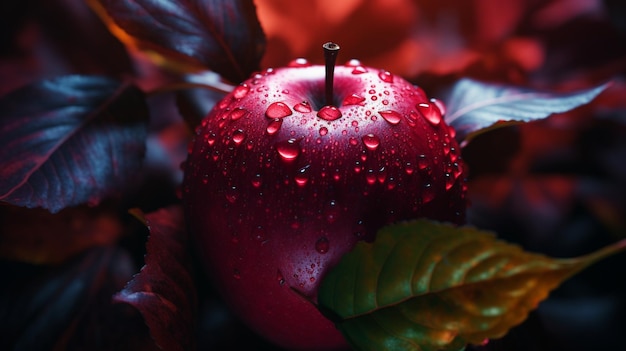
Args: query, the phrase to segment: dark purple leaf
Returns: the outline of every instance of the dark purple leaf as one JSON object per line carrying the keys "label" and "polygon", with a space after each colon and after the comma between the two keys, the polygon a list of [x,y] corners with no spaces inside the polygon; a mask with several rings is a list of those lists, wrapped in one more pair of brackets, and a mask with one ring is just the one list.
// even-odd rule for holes
{"label": "dark purple leaf", "polygon": [[171,63],[195,68],[206,67],[218,73],[232,82],[242,81],[258,68],[265,46],[265,37],[257,17],[254,3],[250,0],[238,1],[216,0],[94,0],[100,4],[115,24],[132,37],[133,44],[137,45],[142,49],[158,53]]}
{"label": "dark purple leaf", "polygon": [[140,168],[145,150],[148,114],[143,94],[135,86],[98,76],[66,76],[35,83],[5,95],[0,102],[0,200],[24,207],[44,207],[54,213],[66,207],[88,202],[96,203],[104,197],[119,191]]}
{"label": "dark purple leaf", "polygon": [[[88,251],[76,259],[57,267],[51,266],[35,266],[4,261],[0,262],[0,268],[3,273],[3,289],[0,289],[0,350],[56,350],[67,349],[67,344],[73,337],[79,320],[87,313],[86,306],[101,303],[100,298],[104,296],[106,305],[110,307],[111,290],[120,285],[120,281],[128,279],[132,271],[129,257],[125,252],[112,248],[99,247]],[[101,329],[102,325],[95,325],[95,329]],[[124,321],[118,320],[118,324],[124,324]]]}
{"label": "dark purple leaf", "polygon": [[444,120],[457,131],[456,139],[460,141],[466,141],[478,134],[502,126],[545,118],[555,113],[562,113],[588,103],[608,87],[608,83],[587,90],[565,93],[559,93],[541,92],[526,88],[486,83],[464,78],[455,84],[449,97],[446,101],[448,112]]}
{"label": "dark purple leaf", "polygon": [[189,250],[182,209],[179,205],[171,208],[162,209],[145,216],[145,220],[150,232],[144,266],[139,274],[119,293],[115,295],[114,299],[119,302],[127,303],[139,310],[149,328],[153,338],[160,347],[166,350],[193,350],[196,342],[194,338],[196,318],[197,302],[195,283],[192,277]]}

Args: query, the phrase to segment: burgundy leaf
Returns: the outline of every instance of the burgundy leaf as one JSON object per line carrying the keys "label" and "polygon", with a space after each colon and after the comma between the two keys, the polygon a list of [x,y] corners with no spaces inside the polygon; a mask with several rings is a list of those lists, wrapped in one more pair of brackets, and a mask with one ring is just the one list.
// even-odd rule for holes
{"label": "burgundy leaf", "polygon": [[107,78],[96,76],[66,76],[34,83],[6,95],[0,100],[0,180],[0,200],[24,207],[44,207],[54,213],[66,207],[88,202],[96,203],[104,197],[119,191],[140,168],[145,149],[148,113],[143,95],[136,87]]}
{"label": "burgundy leaf", "polygon": [[149,328],[153,338],[160,347],[166,350],[189,350],[194,349],[195,315],[197,308],[197,300],[195,284],[190,270],[191,265],[183,214],[181,206],[170,207],[145,215],[145,220],[150,232],[145,261],[145,265],[140,272],[121,292],[115,295],[115,301],[129,304],[139,310]]}
{"label": "burgundy leaf", "polygon": [[446,102],[448,106],[448,113],[445,118],[447,123],[453,127],[457,133],[456,138],[460,141],[469,140],[471,136],[502,126],[545,118],[555,113],[565,112],[588,103],[608,87],[608,83],[590,89],[568,93],[553,93],[537,91],[530,89],[504,85],[485,83],[466,78],[455,83],[449,98]]}
{"label": "burgundy leaf", "polygon": [[158,53],[171,63],[199,67],[207,67],[233,82],[239,82],[246,78],[254,71],[258,69],[265,45],[265,37],[257,18],[255,5],[252,0],[238,1],[216,0],[95,0],[105,9],[107,14],[131,39],[125,38],[143,49]]}
{"label": "burgundy leaf", "polygon": [[0,258],[15,261],[37,264],[60,264],[91,247],[114,245],[123,234],[123,223],[117,215],[119,209],[105,206],[90,207],[86,206],[78,206],[65,209],[57,213],[53,214],[46,210],[38,208],[35,209],[6,205],[0,207]]}

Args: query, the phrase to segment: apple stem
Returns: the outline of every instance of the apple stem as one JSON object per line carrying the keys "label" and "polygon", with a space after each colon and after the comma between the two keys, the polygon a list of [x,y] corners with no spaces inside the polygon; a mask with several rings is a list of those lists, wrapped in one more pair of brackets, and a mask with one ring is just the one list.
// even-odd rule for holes
{"label": "apple stem", "polygon": [[340,48],[336,43],[328,42],[323,45],[324,52],[325,66],[325,91],[326,105],[333,105],[333,89],[334,71],[336,59]]}

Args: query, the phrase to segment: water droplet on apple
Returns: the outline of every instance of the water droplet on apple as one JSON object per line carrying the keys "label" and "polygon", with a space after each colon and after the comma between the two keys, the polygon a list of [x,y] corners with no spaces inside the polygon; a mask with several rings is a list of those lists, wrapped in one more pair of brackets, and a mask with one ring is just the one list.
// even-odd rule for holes
{"label": "water droplet on apple", "polygon": [[218,107],[221,109],[228,107],[228,106],[231,102],[231,99],[233,98],[229,98],[228,96],[226,97],[218,103]]}
{"label": "water droplet on apple", "polygon": [[365,174],[366,181],[369,185],[373,185],[376,181],[376,174],[375,174],[373,169],[368,169],[366,175]]}
{"label": "water droplet on apple", "polygon": [[239,129],[234,132],[233,133],[232,138],[233,142],[237,145],[241,144],[244,140],[245,138],[245,134],[243,130]]}
{"label": "water droplet on apple", "polygon": [[239,107],[232,110],[229,115],[231,120],[237,120],[246,115],[249,114],[249,111],[243,108]]}
{"label": "water droplet on apple", "polygon": [[308,113],[312,111],[311,105],[306,101],[302,101],[294,106],[294,110],[301,113]]}
{"label": "water droplet on apple", "polygon": [[350,59],[345,65],[349,67],[354,67],[361,66],[361,62],[357,59]]}
{"label": "water droplet on apple", "polygon": [[444,174],[445,182],[445,188],[446,190],[450,190],[453,187],[455,180],[450,173],[446,173]]}
{"label": "water droplet on apple", "polygon": [[381,71],[380,71],[378,75],[381,80],[387,83],[392,83],[393,81],[393,75],[389,72],[385,70]]}
{"label": "water droplet on apple", "polygon": [[307,59],[303,58],[296,58],[288,63],[288,67],[307,67],[311,66],[311,64]]}
{"label": "water droplet on apple", "polygon": [[435,191],[430,183],[426,183],[423,187],[422,196],[422,203],[425,204],[431,202],[435,197]]}
{"label": "water droplet on apple", "polygon": [[246,83],[242,83],[242,84],[236,87],[233,91],[233,96],[238,99],[240,99],[247,95],[250,89],[248,85]]}
{"label": "water droplet on apple", "polygon": [[410,162],[407,162],[405,166],[405,171],[407,175],[410,175],[414,173],[415,169],[414,165]]}
{"label": "water droplet on apple", "polygon": [[282,286],[286,283],[284,282],[286,282],[284,277],[280,270],[277,270],[276,277],[277,281],[281,287]]}
{"label": "water droplet on apple", "polygon": [[275,102],[271,104],[270,104],[267,109],[265,113],[266,117],[274,119],[279,118],[283,118],[288,116],[292,114],[291,110],[285,103],[281,102]]}
{"label": "water droplet on apple", "polygon": [[364,67],[359,65],[359,66],[354,67],[354,68],[351,73],[354,74],[362,74],[368,72],[368,70]]}
{"label": "water droplet on apple", "polygon": [[418,156],[418,166],[420,170],[422,170],[426,169],[429,165],[429,163],[427,157],[424,155],[422,154]]}
{"label": "water droplet on apple", "polygon": [[456,162],[453,164],[454,168],[454,175],[455,179],[457,179],[463,174],[463,170],[461,166],[457,163]]}
{"label": "water droplet on apple", "polygon": [[267,234],[265,230],[262,226],[256,226],[253,231],[253,235],[254,239],[262,243],[263,243],[268,240],[266,236]]}
{"label": "water droplet on apple", "polygon": [[358,140],[356,138],[352,137],[350,137],[349,140],[349,144],[353,146],[359,145],[358,144]]}
{"label": "water droplet on apple", "polygon": [[342,105],[361,105],[365,100],[365,98],[356,94],[351,94],[344,99]]}
{"label": "water droplet on apple", "polygon": [[320,136],[324,136],[328,133],[328,129],[325,127],[321,127],[319,130],[319,132]]}
{"label": "water droplet on apple", "polygon": [[430,123],[434,126],[438,125],[441,121],[441,114],[438,108],[428,103],[421,103],[417,105],[417,107],[429,123]]}
{"label": "water droplet on apple", "polygon": [[306,185],[309,179],[307,172],[310,166],[311,165],[308,165],[304,167],[300,168],[294,178],[295,181],[298,186],[302,187]]}
{"label": "water droplet on apple", "polygon": [[289,139],[289,140],[278,142],[276,145],[276,149],[280,156],[283,160],[288,162],[292,161],[296,159],[300,153],[300,147],[297,143],[295,139]]}
{"label": "water droplet on apple", "polygon": [[329,249],[329,240],[325,237],[321,237],[316,241],[315,245],[315,249],[318,253],[323,254],[327,253]]}
{"label": "water droplet on apple", "polygon": [[266,131],[268,135],[273,135],[279,131],[282,125],[283,120],[281,119],[273,119],[268,125],[266,129]]}
{"label": "water droplet on apple", "polygon": [[228,188],[226,191],[225,196],[228,202],[233,203],[237,202],[238,194],[237,188],[233,186],[233,187]]}
{"label": "water droplet on apple", "polygon": [[261,174],[255,174],[252,179],[251,182],[252,186],[256,188],[259,188],[262,184],[262,178]]}
{"label": "water droplet on apple", "polygon": [[208,145],[211,146],[215,143],[217,136],[215,133],[212,132],[207,134],[206,139]]}
{"label": "water droplet on apple", "polygon": [[337,108],[333,106],[328,105],[323,107],[318,111],[317,116],[325,120],[330,121],[336,120],[342,116],[341,112]]}
{"label": "water droplet on apple", "polygon": [[401,120],[402,116],[399,112],[395,111],[389,110],[387,111],[379,111],[379,114],[389,123],[393,125],[397,125]]}
{"label": "water droplet on apple", "polygon": [[444,116],[446,113],[447,109],[444,103],[440,100],[435,98],[431,98],[430,100],[439,110],[441,115]]}
{"label": "water droplet on apple", "polygon": [[387,172],[385,167],[381,167],[378,172],[377,179],[379,183],[384,183],[386,179],[387,175]]}
{"label": "water droplet on apple", "polygon": [[380,139],[376,136],[372,134],[367,134],[362,137],[362,140],[365,146],[370,150],[375,150],[379,147],[380,143]]}

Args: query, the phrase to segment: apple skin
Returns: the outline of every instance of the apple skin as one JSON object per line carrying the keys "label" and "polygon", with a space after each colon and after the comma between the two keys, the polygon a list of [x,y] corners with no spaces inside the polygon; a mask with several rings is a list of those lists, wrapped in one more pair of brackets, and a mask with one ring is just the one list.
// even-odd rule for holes
{"label": "apple skin", "polygon": [[323,113],[325,68],[298,60],[286,67],[255,74],[218,103],[197,128],[184,169],[183,198],[189,228],[206,270],[217,288],[238,317],[258,333],[283,348],[297,350],[339,350],[349,347],[338,331],[315,307],[318,286],[327,271],[360,240],[374,240],[377,229],[394,222],[423,217],[460,224],[464,222],[466,203],[465,167],[453,131],[441,118],[442,104],[429,101],[423,90],[385,71],[363,66],[355,60],[335,68],[333,103],[342,116]]}

